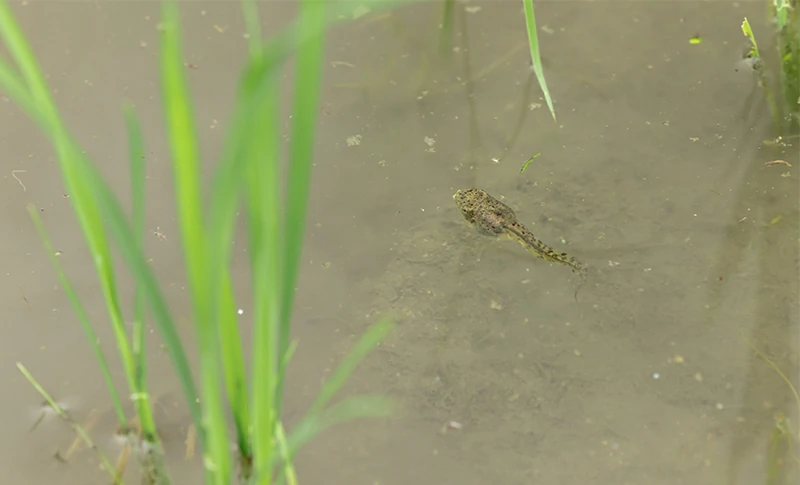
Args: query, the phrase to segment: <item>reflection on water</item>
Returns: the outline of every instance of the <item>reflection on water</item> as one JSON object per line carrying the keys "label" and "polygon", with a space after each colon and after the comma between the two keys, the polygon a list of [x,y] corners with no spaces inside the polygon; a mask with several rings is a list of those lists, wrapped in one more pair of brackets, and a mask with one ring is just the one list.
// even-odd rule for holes
{"label": "reflection on water", "polygon": [[[451,55],[440,58],[440,4],[428,3],[362,19],[331,32],[307,240],[297,306],[298,351],[292,362],[286,407],[289,424],[310,402],[327,370],[378,315],[393,313],[399,327],[357,372],[347,391],[386,392],[398,398],[402,410],[394,420],[360,422],[330,431],[301,454],[297,468],[303,483],[597,483],[711,483],[796,483],[798,439],[798,406],[786,381],[798,381],[798,190],[796,146],[759,147],[770,135],[761,97],[752,96],[752,78],[735,69],[743,41],[739,27],[745,14],[755,26],[763,5],[659,3],[544,3],[536,9],[548,81],[559,119],[554,124],[530,75],[520,7],[516,2],[457,4]],[[238,29],[238,5],[215,4],[185,8],[189,55],[202,67],[191,72],[205,141],[212,152],[219,148],[217,120],[225,120],[236,68],[230,53],[245,48],[233,34],[219,36],[213,25]],[[510,242],[481,237],[464,222],[451,198],[457,188],[482,187],[517,213],[520,222],[547,243],[590,266],[578,303],[572,297],[577,278],[560,267],[530,256]],[[92,46],[107,61],[83,66],[71,75],[106,82],[62,103],[88,134],[101,129],[103,116],[83,119],[88,97],[99,92],[114,100],[130,84],[147,126],[160,126],[160,112],[150,91],[134,87],[155,79],[156,61],[146,52],[110,43]],[[63,360],[59,340],[79,331],[70,323],[44,334],[56,290],[37,300],[32,323],[12,336],[20,348],[48,347],[47,370]],[[91,404],[107,402],[100,385],[69,377],[80,368],[92,369],[91,356],[73,355],[75,370],[55,369],[52,378]],[[6,202],[15,207],[35,197],[44,208],[62,203],[58,175],[29,165],[27,175],[47,180]],[[153,184],[149,225],[175,233],[159,208],[171,204],[168,169],[154,166]],[[158,14],[140,5],[105,9],[103,18],[129,33],[132,19]],[[152,250],[162,278],[175,283],[177,248],[161,240]],[[26,454],[45,453],[53,442],[65,449],[73,437],[41,427]],[[122,50],[140,73],[102,78]],[[164,421],[181,429],[188,421],[173,399],[163,405],[172,411]],[[12,159],[22,159],[34,144],[5,139]],[[122,158],[115,137],[86,141]],[[199,479],[197,461],[177,467],[176,478]],[[66,242],[80,238],[75,224],[66,216],[60,233]],[[82,460],[63,476],[87,484]],[[29,461],[16,483],[42,479]],[[166,156],[156,128],[148,137],[157,156]],[[162,391],[175,385],[166,372],[152,378]],[[168,451],[177,464],[183,461],[179,437]],[[87,38],[72,41],[70,51],[89,50]],[[59,59],[52,46],[38,46],[45,59]],[[24,255],[31,242],[8,250]],[[159,354],[151,368],[169,365]],[[699,33],[705,42],[695,46],[688,41]],[[184,298],[178,282],[170,298]],[[781,158],[794,166],[764,164]],[[541,151],[523,173],[521,164]],[[50,274],[44,257],[38,274]],[[20,450],[7,449],[0,455],[19,456]]]}

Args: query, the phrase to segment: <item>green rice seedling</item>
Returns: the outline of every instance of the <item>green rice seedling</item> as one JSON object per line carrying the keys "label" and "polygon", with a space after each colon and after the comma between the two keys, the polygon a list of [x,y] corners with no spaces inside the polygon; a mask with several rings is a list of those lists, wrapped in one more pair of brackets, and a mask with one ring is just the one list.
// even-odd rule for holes
{"label": "green rice seedling", "polygon": [[453,35],[455,8],[455,0],[444,0],[441,22],[441,27],[439,47],[439,56],[449,62],[452,56],[453,42]]}
{"label": "green rice seedling", "polygon": [[774,21],[776,32],[776,46],[775,51],[777,62],[774,76],[769,76],[760,50],[751,26],[746,18],[742,24],[742,32],[748,39],[751,46],[745,57],[751,62],[760,85],[763,89],[773,119],[773,123],[778,135],[796,137],[800,128],[800,16],[790,0],[770,0],[769,5],[769,15]]}
{"label": "green rice seedling", "polygon": [[551,96],[545,78],[539,50],[539,45],[534,12],[533,0],[523,0],[526,28],[529,45],[531,61],[533,69],[540,87],[544,95],[549,110],[554,120],[556,120],[556,115]]}
{"label": "green rice seedling", "polygon": [[778,32],[778,49],[780,64],[780,86],[785,106],[785,115],[788,131],[795,132],[800,126],[800,16],[796,9],[796,0],[774,0],[771,5]]}
{"label": "green rice seedling", "polygon": [[[551,97],[544,74],[539,48],[539,44],[535,18],[533,0],[522,0],[525,18],[531,65],[552,117],[556,121],[556,115]],[[439,46],[439,56],[446,61],[450,60],[452,51],[455,10],[456,2],[452,0],[444,0],[440,25]],[[477,76],[482,77],[483,73]]]}
{"label": "green rice seedling", "polygon": [[99,340],[90,323],[83,306],[61,266],[57,253],[45,229],[38,211],[33,205],[29,205],[28,210],[48,254],[55,269],[61,285],[67,296],[96,358],[105,383],[112,401],[115,413],[121,428],[128,428],[128,423],[119,394],[113,381],[108,363],[99,344]]}
{"label": "green rice seedling", "polygon": [[[147,440],[151,441],[150,448],[158,450],[159,446],[153,423],[152,412],[148,405],[146,389],[136,388],[135,362],[122,315],[108,240],[102,226],[99,206],[94,198],[92,189],[83,173],[84,155],[69,135],[59,116],[36,60],[7,3],[1,2],[0,7],[0,33],[19,70],[18,74],[5,62],[0,63],[0,84],[6,91],[48,134],[55,147],[65,183],[94,260],[117,343],[117,348],[135,405]],[[117,394],[107,377],[110,392],[114,401],[121,428],[126,425]],[[96,349],[95,353],[104,374],[108,375],[105,360]],[[86,318],[72,300],[81,320]]]}
{"label": "green rice seedling", "polygon": [[[230,455],[223,387],[234,422],[240,479],[246,483],[268,484],[277,479],[297,481],[290,461],[299,448],[325,428],[359,416],[385,416],[391,403],[381,395],[352,396],[330,404],[335,394],[363,358],[393,327],[384,319],[369,329],[327,382],[308,414],[287,435],[280,421],[283,381],[293,346],[288,337],[306,212],[325,32],[332,20],[342,18],[342,6],[328,8],[325,3],[302,0],[298,20],[265,42],[261,41],[255,1],[242,2],[250,37],[250,59],[244,69],[220,161],[214,173],[209,194],[201,194],[199,152],[191,100],[184,74],[177,3],[164,1],[160,55],[162,97],[175,180],[176,204],[200,357],[198,391],[170,311],[144,253],[144,150],[138,122],[131,106],[124,109],[129,145],[133,208],[131,217],[62,121],[35,58],[6,1],[0,0],[0,33],[18,69],[0,59],[0,86],[39,126],[54,145],[66,187],[94,262],[115,334],[119,354],[140,425],[145,483],[169,483],[147,389],[144,337],[145,316],[150,316],[172,361],[197,432],[208,484],[228,484],[233,476],[234,465]],[[254,348],[252,381],[245,381],[244,359],[237,326],[229,263],[236,207],[242,201],[247,209],[254,302]],[[281,193],[280,95],[277,82],[282,64],[295,53],[296,79],[285,195]],[[111,252],[111,239],[136,285],[131,336],[125,329]],[[56,267],[90,341],[96,342],[89,322],[56,261]],[[128,425],[112,381],[106,377],[122,428]],[[94,349],[104,374],[109,375],[100,347]],[[34,216],[49,252],[53,253],[39,220]],[[377,10],[392,5],[386,2],[366,2]]]}
{"label": "green rice seedling", "polygon": [[[795,466],[800,465],[800,458],[793,449],[792,442],[792,436],[798,436],[792,428],[789,419],[784,413],[778,412],[775,416],[775,424],[767,453],[766,472],[766,484],[778,483],[778,476],[785,465],[787,456]],[[747,339],[742,338],[752,351],[774,370],[777,375],[785,382],[793,397],[798,411],[800,411],[800,394],[792,382],[777,365]]]}
{"label": "green rice seedling", "polygon": [[47,405],[56,412],[60,417],[72,427],[78,436],[89,448],[94,449],[97,453],[103,468],[112,476],[115,485],[121,484],[121,477],[118,476],[114,467],[106,456],[96,447],[87,432],[76,422],[72,418],[41,386],[35,378],[30,373],[24,365],[18,362],[16,365],[20,371],[31,384],[44,398]]}
{"label": "green rice seedling", "polygon": [[762,58],[754,35],[751,27],[746,17],[741,26],[743,34],[747,37],[750,43],[750,47],[745,55],[745,57],[751,64],[758,81],[759,86],[763,89],[770,111],[773,117],[773,123],[778,130],[781,125],[781,116],[771,87],[767,81],[764,71]]}

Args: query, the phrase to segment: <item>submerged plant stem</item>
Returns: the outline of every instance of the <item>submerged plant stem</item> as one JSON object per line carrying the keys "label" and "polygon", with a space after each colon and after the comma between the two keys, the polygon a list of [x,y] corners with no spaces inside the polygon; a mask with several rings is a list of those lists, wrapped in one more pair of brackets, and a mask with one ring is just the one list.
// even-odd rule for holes
{"label": "submerged plant stem", "polygon": [[115,485],[124,485],[121,477],[117,475],[116,470],[109,460],[94,443],[84,429],[76,422],[71,417],[44,389],[21,362],[17,362],[16,366],[35,389],[40,393],[47,403],[76,433],[87,446],[96,452],[101,462],[102,467],[107,471],[114,481]]}

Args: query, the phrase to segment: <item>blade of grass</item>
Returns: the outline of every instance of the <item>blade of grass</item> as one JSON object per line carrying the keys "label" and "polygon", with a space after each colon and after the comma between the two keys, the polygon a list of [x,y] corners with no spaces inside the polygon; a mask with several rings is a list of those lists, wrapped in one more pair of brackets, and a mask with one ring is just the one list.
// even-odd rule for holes
{"label": "blade of grass", "polygon": [[[0,4],[0,33],[28,88],[33,107],[40,114],[35,117],[43,122],[56,149],[58,159],[67,189],[72,197],[74,210],[78,218],[91,252],[116,339],[118,351],[132,393],[136,394],[133,387],[134,377],[134,365],[125,327],[121,313],[110,250],[99,215],[99,209],[85,180],[78,176],[75,167],[80,155],[75,146],[71,141],[58,113],[49,90],[33,53],[6,1],[2,0]],[[19,94],[20,86],[14,86],[15,93]],[[13,76],[4,76],[13,83]]]}
{"label": "blade of grass", "polygon": [[439,53],[442,58],[448,61],[452,58],[454,14],[455,0],[444,0],[443,5],[440,36],[439,41]]}
{"label": "blade of grass", "polygon": [[[356,419],[386,417],[390,415],[394,408],[394,402],[391,398],[381,395],[365,394],[347,397],[329,407],[320,413],[316,414],[308,414],[291,432],[287,441],[288,453],[288,462],[291,462],[299,449],[320,434],[331,427]],[[274,467],[282,464],[275,462]]]}
{"label": "blade of grass", "polygon": [[217,332],[213,325],[212,305],[208,293],[206,249],[201,211],[200,182],[200,166],[195,127],[189,92],[184,73],[178,5],[174,0],[165,0],[162,4],[162,39],[160,51],[162,84],[162,93],[167,131],[172,155],[175,176],[176,206],[178,210],[182,247],[185,254],[186,270],[192,301],[193,314],[198,337],[202,386],[201,390],[204,416],[203,424],[207,440],[204,449],[204,464],[217,485],[227,485],[231,476],[231,460],[228,447],[227,425],[221,399],[221,387],[219,371],[219,353]]}
{"label": "blade of grass", "polygon": [[255,59],[260,57],[262,52],[262,35],[260,25],[260,21],[257,4],[254,0],[242,0],[242,8],[245,21],[246,29],[248,36],[248,43],[250,58]]}
{"label": "blade of grass", "polygon": [[226,269],[220,272],[218,309],[216,314],[221,354],[228,398],[234,422],[237,438],[237,445],[241,454],[249,457],[252,452],[249,441],[250,414],[245,372],[243,351],[241,345],[241,339],[236,316],[230,272]]}
{"label": "blade of grass", "polygon": [[325,383],[317,398],[309,409],[309,415],[314,415],[320,412],[330,401],[333,397],[349,378],[360,363],[393,329],[393,325],[387,318],[383,318],[369,328],[359,339],[354,347],[345,357],[330,377]]}
{"label": "blade of grass", "polygon": [[48,120],[42,116],[37,107],[21,76],[4,60],[0,58],[0,86],[7,96],[11,99],[30,117],[38,124],[43,131],[48,132],[52,131]]}
{"label": "blade of grass", "polygon": [[[91,181],[78,186],[79,190],[72,190],[74,200],[79,194],[94,203],[90,188],[98,189],[101,205],[112,212],[111,226],[123,235],[117,238],[124,243],[135,241],[134,232],[127,228],[124,213],[103,179],[88,164],[75,143],[65,131],[57,114],[53,116],[54,106],[46,104],[50,99],[45,86],[45,93],[36,99],[45,99],[44,109],[39,105],[6,63],[0,62],[0,80],[7,92],[40,126],[63,156],[59,157],[66,181]],[[200,423],[196,395],[187,363],[162,297],[137,245],[123,244],[121,248],[124,256],[128,256],[128,262],[146,279],[145,286],[156,310],[157,322],[171,356],[181,379],[190,409],[196,422]],[[0,31],[8,43],[13,42],[16,51],[26,53],[27,44],[4,0],[0,0]],[[86,217],[84,212],[76,210],[89,244],[96,243],[92,238],[98,233],[104,238],[102,230],[98,231],[99,217]],[[27,70],[35,86],[41,79],[41,74],[33,58],[25,58],[16,62],[28,65]],[[87,225],[93,230],[86,230]]]}
{"label": "blade of grass", "polygon": [[[288,174],[283,250],[282,294],[279,337],[278,357],[281,363],[289,345],[291,320],[299,262],[303,245],[315,135],[319,102],[326,29],[325,3],[314,0],[303,0],[300,4],[298,18],[300,36],[310,40],[299,46],[295,64],[294,88]],[[280,365],[278,373],[279,379],[276,392],[276,404],[279,417],[282,404],[284,366]]]}
{"label": "blade of grass", "polygon": [[59,406],[37,381],[22,363],[17,362],[16,366],[25,377],[47,402],[50,407],[64,420],[71,426],[87,447],[96,451],[100,459],[102,468],[106,470],[113,479],[115,484],[124,485],[122,479],[117,475],[116,470],[109,460],[93,442],[82,426],[75,422],[64,409]]}
{"label": "blade of grass", "polygon": [[394,408],[394,403],[392,399],[382,395],[364,394],[345,398],[316,415],[307,415],[292,431],[286,441],[286,452],[275,457],[270,467],[260,466],[255,476],[259,479],[274,472],[276,467],[278,472],[277,484],[281,482],[286,473],[285,464],[292,463],[293,458],[300,448],[312,440],[321,433],[333,426],[360,418],[371,418],[386,417],[390,415]]}
{"label": "blade of grass", "polygon": [[99,339],[90,324],[86,313],[75,291],[61,266],[50,238],[45,229],[38,211],[33,206],[29,204],[28,211],[44,245],[46,251],[57,273],[61,287],[67,296],[70,302],[98,363],[120,425],[124,427],[128,425],[119,395],[113,380],[107,361],[99,343]]}
{"label": "blade of grass", "polygon": [[231,248],[229,242],[232,238],[239,185],[244,164],[246,142],[262,136],[261,127],[251,122],[257,113],[253,106],[253,100],[265,95],[265,90],[272,89],[268,82],[264,82],[266,74],[279,65],[282,60],[274,49],[263,53],[260,57],[251,59],[243,71],[231,124],[226,135],[221,160],[213,176],[209,198],[210,222],[208,226],[209,260],[215,262],[210,279],[212,286],[211,294],[217,307],[216,311],[228,397],[236,426],[238,445],[243,463],[247,463],[252,456],[249,432],[250,426],[244,365],[230,282],[228,266]]}
{"label": "blade of grass", "polygon": [[288,485],[297,485],[298,483],[295,470],[289,456],[289,452],[286,434],[282,424],[279,423],[276,430],[276,439],[280,452],[280,456],[282,464],[282,475],[286,478]]}
{"label": "blade of grass", "polygon": [[[194,385],[185,355],[175,332],[173,323],[154,278],[150,273],[144,258],[138,248],[125,244],[136,240],[133,231],[125,227],[125,218],[124,213],[109,188],[100,186],[100,198],[107,211],[110,204],[116,204],[112,211],[112,225],[116,231],[118,240],[123,242],[123,255],[127,257],[127,263],[133,267],[138,278],[146,278],[145,285],[148,301],[152,301],[154,307],[157,327],[165,341],[165,345],[176,369],[192,416],[199,431],[198,439],[203,447],[204,437],[200,422],[200,413]],[[59,147],[66,155],[58,160],[74,163],[69,167],[80,172],[76,179],[85,179],[84,172],[87,163],[74,141],[67,135],[58,133],[60,120],[45,116],[40,110],[18,76],[12,71],[8,65],[0,60],[0,84],[13,99],[41,128],[55,146]],[[102,185],[104,180],[96,173],[89,170],[89,175],[94,177],[89,185],[95,184],[98,179]],[[4,1],[0,0],[0,21],[9,21],[3,15],[9,13],[2,11]],[[91,236],[82,225],[88,243]],[[75,209],[81,222],[81,213]]]}
{"label": "blade of grass", "polygon": [[239,451],[242,456],[252,456],[249,436],[250,418],[244,362],[228,263],[230,259],[231,242],[236,216],[235,211],[238,198],[239,174],[242,165],[241,144],[249,132],[246,116],[250,107],[251,87],[242,81],[235,106],[233,120],[225,138],[222,158],[213,176],[209,199],[209,223],[207,229],[207,239],[209,243],[209,261],[213,262],[209,279],[217,329],[220,341],[220,350],[228,400],[233,416]]}
{"label": "blade of grass", "polygon": [[[137,245],[124,244],[135,240],[134,232],[126,226],[126,220],[123,212],[108,186],[100,186],[98,197],[106,210],[112,214],[111,226],[117,240],[123,242],[121,248],[127,264],[132,267],[136,278],[145,278],[144,285],[148,302],[154,306],[156,325],[165,342],[165,346],[173,362],[192,416],[198,430],[198,439],[202,445],[204,441],[203,431],[200,427],[200,415],[197,395],[187,361],[162,295]],[[54,124],[59,121],[48,118],[41,113],[30,95],[21,85],[21,80],[10,70],[9,66],[0,59],[0,84],[14,100],[42,129],[54,145],[57,143]],[[73,157],[75,162],[84,170],[87,161],[81,158],[79,149],[71,149],[70,153],[79,155]],[[90,185],[95,183],[106,184],[101,176],[89,168],[88,171],[93,181]],[[75,142],[67,137],[67,141],[75,147]],[[0,0],[0,9],[4,2]]]}
{"label": "blade of grass", "polygon": [[127,219],[124,210],[114,192],[96,168],[84,161],[78,166],[80,173],[93,187],[98,201],[103,210],[110,234],[116,240],[119,253],[135,280],[141,281],[141,287],[156,326],[162,338],[163,344],[170,356],[183,391],[191,414],[197,428],[198,440],[203,450],[206,442],[200,412],[199,401],[192,376],[185,353],[161,289]]}
{"label": "blade of grass", "polygon": [[775,363],[771,360],[761,351],[746,338],[742,336],[742,338],[752,351],[767,363],[786,384],[790,391],[797,405],[798,411],[800,411],[800,394],[792,382]]}
{"label": "blade of grass", "polygon": [[[149,483],[166,485],[171,483],[164,459],[164,454],[158,434],[156,425],[152,412],[150,396],[147,386],[147,369],[145,339],[145,320],[146,310],[140,281],[135,281],[135,288],[131,344],[134,362],[134,379],[133,386],[137,391],[131,396],[136,406],[144,447],[149,450],[142,461],[145,474]],[[136,239],[141,248],[144,244],[144,218],[145,214],[144,197],[145,174],[144,169],[144,145],[139,122],[132,105],[126,103],[123,107],[123,111],[129,143],[129,163],[133,212],[132,217],[132,224]]]}
{"label": "blade of grass", "polygon": [[[773,93],[764,74],[763,67],[756,69],[756,74],[764,91],[769,108],[772,115],[775,128],[780,132],[783,125],[781,114]],[[747,18],[745,17],[741,27],[744,36],[747,37],[751,44],[751,49],[747,56],[756,59],[761,59],[760,52],[754,34]]]}
{"label": "blade of grass", "polygon": [[[253,339],[252,378],[253,444],[254,464],[270,463],[273,455],[274,431],[277,420],[275,398],[278,368],[278,350],[281,310],[281,286],[280,281],[283,262],[280,257],[281,247],[281,218],[279,172],[279,128],[278,118],[280,97],[277,70],[271,70],[266,73],[263,81],[267,86],[261,95],[253,99],[253,106],[258,107],[252,119],[253,125],[260,128],[261,134],[252,138],[247,145],[246,167],[244,173],[247,190],[247,206],[254,302],[253,315]],[[255,484],[265,485],[271,482],[267,475]]]}
{"label": "blade of grass", "polygon": [[[329,427],[353,418],[387,415],[391,411],[392,401],[384,396],[358,396],[345,399],[335,405],[324,410],[326,406],[351,375],[357,366],[392,329],[393,325],[388,319],[384,318],[369,328],[362,336],[325,383],[317,398],[310,408],[306,415],[292,432],[289,438],[288,460],[291,461],[300,447],[315,436]],[[263,464],[259,463],[258,471],[264,469]]]}
{"label": "blade of grass", "polygon": [[[151,409],[147,383],[147,374],[145,340],[145,309],[140,280],[136,282],[134,297],[134,311],[132,327],[132,347],[134,362],[134,382],[137,410],[144,439],[153,444],[158,442],[155,420],[150,412],[139,412],[140,405]],[[126,104],[123,109],[129,145],[129,161],[133,214],[133,228],[138,245],[143,246],[144,224],[144,182],[145,178],[144,167],[144,145],[140,125],[132,105]]]}
{"label": "blade of grass", "polygon": [[524,9],[532,66],[538,82],[543,93],[549,110],[555,122],[556,116],[552,100],[546,82],[541,62],[535,18],[533,0],[523,0]]}

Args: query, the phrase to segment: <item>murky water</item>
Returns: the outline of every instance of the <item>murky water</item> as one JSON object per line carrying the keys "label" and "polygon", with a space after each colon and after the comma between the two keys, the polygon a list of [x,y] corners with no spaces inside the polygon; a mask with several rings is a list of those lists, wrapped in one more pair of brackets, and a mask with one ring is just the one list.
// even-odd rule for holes
{"label": "murky water", "polygon": [[[748,74],[734,71],[744,43],[739,26],[744,15],[764,31],[762,3],[542,3],[537,9],[546,74],[559,117],[554,124],[530,76],[519,2],[460,3],[449,59],[438,57],[441,5],[431,2],[338,27],[330,36],[309,221],[294,330],[300,345],[288,378],[286,417],[290,425],[313,399],[323,378],[369,324],[389,312],[399,327],[357,372],[346,391],[389,393],[401,403],[401,412],[391,421],[362,421],[335,429],[308,446],[297,462],[302,483],[560,484],[795,483],[799,465],[787,454],[780,474],[770,483],[764,468],[778,413],[789,415],[797,455],[798,411],[786,382],[747,345],[751,342],[797,383],[798,353],[798,188],[796,167],[763,165],[775,159],[798,160],[796,152],[758,148],[769,135],[767,111]],[[51,151],[38,131],[9,103],[4,104],[0,134],[5,267],[0,303],[4,315],[0,375],[5,385],[0,462],[9,483],[107,483],[92,452],[78,450],[65,465],[52,457],[56,449],[64,454],[75,436],[58,419],[47,419],[30,433],[40,398],[13,366],[21,360],[50,392],[67,400],[78,421],[111,407],[92,356],[24,209],[35,202],[109,352],[114,350],[101,295]],[[30,4],[16,8],[72,129],[125,198],[127,194],[125,134],[119,107],[123,98],[134,101],[143,120],[148,151],[148,250],[189,337],[188,308],[182,277],[157,79],[157,3]],[[217,154],[246,46],[238,3],[183,3],[187,61],[207,162]],[[457,188],[481,187],[513,208],[520,220],[545,242],[590,265],[588,280],[574,302],[577,279],[568,269],[535,259],[511,242],[482,237],[465,224],[451,198]],[[183,460],[183,441],[189,420],[171,372],[158,372],[151,378],[176,483],[199,483],[200,462]],[[91,429],[99,446],[113,453],[111,413],[104,414]],[[277,3],[265,16],[269,30],[291,19],[291,6]],[[170,366],[153,337],[151,369]],[[235,264],[247,285],[246,261],[242,252]],[[520,165],[537,152],[543,153],[521,174]],[[690,46],[689,39],[699,33],[705,42]]]}

